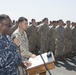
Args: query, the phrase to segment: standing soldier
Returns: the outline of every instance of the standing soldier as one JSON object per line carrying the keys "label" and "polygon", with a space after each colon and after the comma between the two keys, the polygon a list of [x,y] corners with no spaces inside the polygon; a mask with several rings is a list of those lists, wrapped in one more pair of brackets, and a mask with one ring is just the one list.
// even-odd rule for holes
{"label": "standing soldier", "polygon": [[30,65],[28,61],[28,63],[26,62],[24,61],[26,60],[22,60],[25,58],[21,57],[22,56],[18,53],[17,48],[17,46],[12,42],[10,37],[9,34],[10,29],[11,25],[11,20],[9,16],[5,14],[1,14],[0,17],[0,75],[20,75],[18,69],[18,65],[22,64],[22,62],[25,66],[29,66]]}
{"label": "standing soldier", "polygon": [[[14,43],[19,47],[19,51],[22,57],[27,60],[29,57],[33,57],[32,58],[36,57],[36,55],[31,53],[29,50],[28,39],[27,40],[27,35],[25,31],[27,29],[28,21],[26,18],[22,17],[21,16],[18,20],[18,27],[13,33],[11,37],[12,37]],[[23,66],[19,66],[20,75],[26,75],[26,70]]]}
{"label": "standing soldier", "polygon": [[64,46],[64,29],[63,24],[64,24],[62,20],[59,20],[59,26],[56,27],[56,50],[55,54],[56,52],[56,57],[57,57],[60,56],[58,57],[63,56]]}
{"label": "standing soldier", "polygon": [[65,48],[64,53],[65,55],[70,53],[72,50],[72,31],[70,27],[71,24],[70,21],[68,21],[66,22],[65,33],[65,38],[64,42],[65,44]]}
{"label": "standing soldier", "polygon": [[74,23],[74,28],[72,30],[72,37],[73,35],[72,40],[72,50],[75,54],[76,50],[76,23]]}
{"label": "standing soldier", "polygon": [[74,22],[72,22],[71,25],[72,28],[74,28]]}
{"label": "standing soldier", "polygon": [[39,30],[42,25],[43,27],[44,21],[44,19],[41,20],[43,21],[40,21],[39,25],[35,26],[37,27],[37,43],[36,50],[38,55],[40,50],[41,44],[40,38],[41,36],[38,30]]}
{"label": "standing soldier", "polygon": [[52,23],[51,20],[49,26],[52,26]]}
{"label": "standing soldier", "polygon": [[26,32],[27,32],[27,34],[29,42],[29,50],[33,53],[35,53],[35,51],[37,40],[37,30],[36,23],[35,19],[32,19],[32,25],[28,28]]}
{"label": "standing soldier", "polygon": [[18,28],[18,25],[17,20],[16,22],[11,28],[10,33],[10,37],[14,31]]}
{"label": "standing soldier", "polygon": [[48,51],[48,37],[49,27],[48,22],[48,18],[44,18],[44,23],[40,28],[39,26],[38,33],[40,37],[40,45],[41,47],[40,52],[43,53]]}
{"label": "standing soldier", "polygon": [[48,35],[49,41],[48,39],[49,43],[49,51],[53,52],[54,56],[55,54],[55,36],[56,34],[55,33],[56,21],[53,21],[52,24],[53,24],[50,28],[49,33],[49,37]]}

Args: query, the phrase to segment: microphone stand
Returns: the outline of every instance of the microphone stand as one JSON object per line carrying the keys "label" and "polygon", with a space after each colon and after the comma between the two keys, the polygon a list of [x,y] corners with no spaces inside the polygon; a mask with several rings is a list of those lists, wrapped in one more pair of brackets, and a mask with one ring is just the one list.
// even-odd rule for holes
{"label": "microphone stand", "polygon": [[44,63],[44,65],[49,74],[50,75],[52,75],[47,66],[44,59],[39,51],[39,54]]}

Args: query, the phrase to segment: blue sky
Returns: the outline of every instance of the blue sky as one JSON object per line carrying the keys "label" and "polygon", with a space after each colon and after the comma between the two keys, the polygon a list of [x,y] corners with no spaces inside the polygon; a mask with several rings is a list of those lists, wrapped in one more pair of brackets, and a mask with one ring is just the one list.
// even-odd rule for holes
{"label": "blue sky", "polygon": [[74,21],[75,23],[76,19],[76,0],[1,0],[0,3],[0,14],[7,14],[12,18],[10,19],[15,19],[16,21],[19,17],[23,16],[26,17],[29,21],[33,18],[34,18],[38,21],[42,20],[44,17],[48,17],[50,21],[51,20],[56,20],[63,19],[64,21],[69,20]]}

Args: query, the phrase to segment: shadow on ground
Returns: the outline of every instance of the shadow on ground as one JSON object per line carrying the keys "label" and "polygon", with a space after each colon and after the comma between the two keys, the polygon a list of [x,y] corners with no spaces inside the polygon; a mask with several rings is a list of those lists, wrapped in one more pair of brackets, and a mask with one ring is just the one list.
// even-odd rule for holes
{"label": "shadow on ground", "polygon": [[76,71],[76,57],[72,57],[74,58],[67,58],[67,60],[60,60],[62,61],[58,60],[55,64],[55,66],[58,67],[63,67],[70,71]]}

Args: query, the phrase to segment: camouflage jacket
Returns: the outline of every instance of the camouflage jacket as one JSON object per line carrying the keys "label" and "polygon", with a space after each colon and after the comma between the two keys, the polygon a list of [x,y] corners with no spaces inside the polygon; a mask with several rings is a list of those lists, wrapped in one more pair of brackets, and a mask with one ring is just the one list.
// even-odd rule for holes
{"label": "camouflage jacket", "polygon": [[10,38],[2,36],[1,34],[0,36],[0,75],[19,75],[18,66],[18,65],[22,63],[22,59],[20,55],[16,49],[16,45],[10,40]]}

